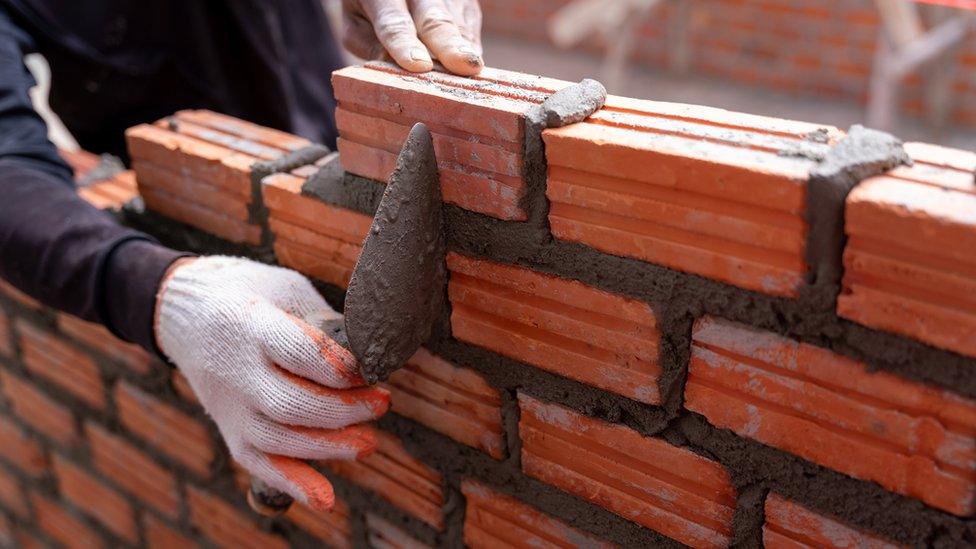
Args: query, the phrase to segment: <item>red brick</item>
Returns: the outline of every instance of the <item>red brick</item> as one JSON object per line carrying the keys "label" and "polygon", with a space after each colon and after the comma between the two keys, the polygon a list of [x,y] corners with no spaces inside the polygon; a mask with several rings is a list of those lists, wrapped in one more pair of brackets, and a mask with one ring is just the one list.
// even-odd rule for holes
{"label": "red brick", "polygon": [[16,326],[25,367],[34,375],[45,379],[58,386],[96,409],[103,409],[107,400],[99,368],[91,357],[59,336],[55,334],[23,320],[17,320]]}
{"label": "red brick", "polygon": [[556,547],[569,549],[576,547],[603,548],[610,549],[613,545],[569,526],[514,498],[495,491],[474,481],[467,480],[462,483],[461,489],[467,500],[464,529],[464,544],[474,549],[500,547]]}
{"label": "red brick", "polygon": [[22,292],[9,283],[4,280],[0,279],[0,294],[20,305],[29,309],[39,310],[43,308],[43,305],[38,301]]}
{"label": "red brick", "polygon": [[897,545],[875,536],[869,535],[853,528],[837,520],[820,515],[772,492],[765,501],[765,523],[763,527],[763,536],[764,546],[769,549],[815,547],[821,548],[894,549]]}
{"label": "red brick", "polygon": [[[241,195],[246,196],[251,192],[250,167],[254,162],[254,158],[208,142],[179,134],[151,125],[144,124],[127,129],[126,136],[129,154],[132,158],[177,170],[182,174],[187,174],[196,179]],[[143,190],[140,180],[140,191]]]}
{"label": "red brick", "polygon": [[370,216],[328,204],[314,198],[300,195],[305,178],[287,174],[276,174],[262,180],[263,199],[269,210],[269,225],[275,237],[274,248],[279,264],[295,269],[307,275],[341,287],[346,287],[361,250],[361,246],[372,221]]}
{"label": "red brick", "polygon": [[[686,105],[684,111],[671,104],[615,98],[586,122],[543,132],[550,169],[547,195],[552,202],[549,219],[556,238],[579,242],[608,253],[633,257],[764,293],[794,296],[806,269],[804,254],[806,231],[803,213],[809,170],[815,166],[814,160],[783,154],[800,146],[828,148],[782,130],[792,123],[769,124],[764,121],[737,120],[735,114],[706,108],[698,114]],[[734,127],[729,120],[750,124],[757,127]],[[834,128],[825,128],[832,137],[840,134]]]}
{"label": "red brick", "polygon": [[720,464],[656,438],[645,437],[628,428],[587,417],[555,404],[547,404],[520,393],[520,435],[522,439],[522,466],[525,473],[603,507],[627,519],[657,531],[680,542],[697,547],[725,547],[731,543],[731,524],[735,503],[735,493],[728,474]]}
{"label": "red brick", "polygon": [[74,515],[59,503],[37,493],[31,493],[30,498],[35,514],[35,520],[40,530],[62,545],[70,549],[90,549],[107,547],[105,540],[93,529],[80,519]]}
{"label": "red brick", "polygon": [[85,433],[88,438],[93,468],[131,495],[173,519],[178,518],[179,508],[179,495],[175,478],[170,472],[144,453],[119,436],[110,433],[96,423],[88,422],[85,426]]}
{"label": "red brick", "polygon": [[167,167],[150,162],[136,159],[133,164],[139,175],[139,179],[143,191],[161,191],[174,197],[179,197],[192,203],[224,216],[244,222],[248,221],[249,211],[250,195],[243,196],[239,193],[232,193],[213,185],[196,179],[190,174],[180,173]]}
{"label": "red brick", "polygon": [[654,314],[648,304],[618,296],[572,281],[518,267],[470,258],[453,253],[448,255],[448,266],[451,272],[449,291],[452,307],[452,330],[456,338],[572,379],[651,404],[661,402],[657,382],[661,371],[658,362],[658,335]]}
{"label": "red brick", "polygon": [[0,458],[31,477],[39,477],[45,474],[48,469],[48,462],[45,454],[38,441],[28,434],[8,417],[0,416],[0,438],[3,442],[0,446]]}
{"label": "red brick", "polygon": [[162,215],[194,227],[232,242],[256,245],[261,243],[261,228],[223,214],[158,189],[141,188],[140,193],[148,208]]}
{"label": "red brick", "polygon": [[184,110],[176,113],[175,118],[179,121],[188,122],[215,130],[278,149],[284,152],[292,152],[312,144],[308,140],[286,132],[262,126],[226,115],[206,110]]}
{"label": "red brick", "polygon": [[261,530],[256,522],[258,515],[251,513],[246,514],[216,496],[194,486],[187,486],[187,499],[190,511],[190,521],[203,535],[219,547],[226,548],[285,548],[289,545],[284,539]]}
{"label": "red brick", "polygon": [[150,514],[144,514],[144,528],[146,540],[146,544],[149,549],[181,549],[199,547],[199,544],[174,530],[157,518]]}
{"label": "red brick", "polygon": [[490,386],[482,376],[471,369],[456,366],[430,353],[425,349],[420,349],[404,367],[393,374],[386,385],[391,393],[392,410],[396,413],[410,418],[467,445],[477,448],[497,459],[504,457],[504,441],[501,420],[501,399],[498,391]]}
{"label": "red brick", "polygon": [[703,414],[711,423],[859,479],[877,482],[886,489],[919,499],[932,506],[963,516],[973,513],[976,490],[976,403],[936,388],[909,381],[884,372],[870,372],[865,365],[823,349],[730,322],[706,317],[696,322],[690,370],[685,395],[687,409]]}
{"label": "red brick", "polygon": [[351,527],[348,506],[338,497],[332,510],[325,512],[313,510],[301,504],[294,504],[285,516],[289,520],[330,547],[337,549],[348,549],[352,547],[351,534]]}
{"label": "red brick", "polygon": [[214,443],[207,428],[201,423],[130,384],[123,381],[116,384],[115,397],[121,422],[124,427],[167,456],[183,465],[199,476],[207,476],[214,457]]}
{"label": "red brick", "polygon": [[13,533],[13,538],[11,541],[14,547],[21,549],[48,549],[49,546],[32,533],[27,531],[22,528],[16,528]]}
{"label": "red brick", "polygon": [[377,431],[378,448],[371,456],[355,461],[326,461],[327,467],[339,475],[372,491],[376,496],[386,500],[408,513],[422,520],[438,530],[443,529],[443,519],[441,510],[444,500],[441,484],[441,477],[438,472],[409,454],[399,441],[392,435],[384,431]]}
{"label": "red brick", "polygon": [[845,273],[842,293],[838,301],[838,314],[861,324],[907,336],[941,348],[976,357],[976,338],[971,337],[976,329],[976,261],[970,251],[976,247],[976,219],[972,214],[976,206],[976,184],[973,173],[976,168],[976,153],[921,144],[910,144],[906,147],[915,161],[914,166],[897,168],[884,176],[869,179],[855,188],[847,199],[845,228],[849,238],[844,256]]}
{"label": "red brick", "polygon": [[361,67],[350,67],[334,73],[333,82],[339,102],[337,120],[340,136],[338,145],[344,167],[348,172],[385,182],[394,168],[396,156],[409,129],[415,122],[424,122],[431,130],[441,170],[441,180],[445,201],[466,209],[507,220],[525,220],[526,214],[519,205],[526,188],[522,168],[525,114],[553,91],[570,83],[491,69],[474,78],[460,78],[444,73],[411,74],[385,64],[372,63]]}
{"label": "red brick", "polygon": [[102,162],[99,156],[84,150],[79,149],[75,150],[59,149],[58,152],[62,159],[73,169],[75,181],[82,180],[94,169]]}
{"label": "red brick", "polygon": [[274,147],[270,147],[232,134],[197,124],[185,119],[178,112],[176,116],[155,122],[155,126],[230,149],[253,157],[257,160],[272,160],[282,156],[283,151]]}
{"label": "red brick", "polygon": [[52,461],[62,497],[93,518],[124,540],[134,543],[138,540],[138,532],[134,510],[122,495],[107,486],[76,464],[56,454]]}
{"label": "red brick", "polygon": [[427,549],[432,547],[415,539],[402,529],[390,522],[372,513],[367,513],[365,519],[369,546],[378,549]]}
{"label": "red brick", "polygon": [[[27,503],[25,493],[18,478],[4,468],[0,467],[0,508],[5,509],[21,519],[27,519],[30,512]],[[0,513],[0,517],[4,516]]]}
{"label": "red brick", "polygon": [[79,196],[99,209],[105,209],[118,210],[126,203],[138,196],[138,189],[136,184],[135,173],[130,170],[118,173],[111,178],[91,183],[84,187],[78,189]]}
{"label": "red brick", "polygon": [[6,370],[0,369],[0,380],[3,386],[3,391],[15,414],[31,427],[50,438],[59,444],[66,446],[73,445],[79,441],[73,415],[70,411],[29,381]]}
{"label": "red brick", "polygon": [[13,355],[14,351],[11,334],[11,326],[8,314],[0,310],[0,355],[10,357]]}
{"label": "red brick", "polygon": [[180,397],[189,402],[199,405],[199,401],[188,381],[178,370],[174,368],[171,374],[171,383],[175,391]]}
{"label": "red brick", "polygon": [[134,373],[144,375],[150,373],[153,360],[150,354],[137,345],[125,342],[112,335],[107,329],[98,324],[85,321],[65,313],[59,313],[57,322],[58,330],[93,349],[98,350],[103,356],[122,364]]}

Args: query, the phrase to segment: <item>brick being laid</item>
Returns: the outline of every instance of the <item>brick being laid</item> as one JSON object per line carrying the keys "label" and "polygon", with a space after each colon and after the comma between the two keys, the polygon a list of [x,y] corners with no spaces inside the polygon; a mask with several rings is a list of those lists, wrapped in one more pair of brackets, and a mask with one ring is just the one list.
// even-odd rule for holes
{"label": "brick being laid", "polygon": [[[751,290],[778,296],[795,296],[807,270],[805,251],[808,227],[804,217],[808,179],[817,162],[809,157],[825,153],[841,133],[833,128],[683,105],[610,97],[605,107],[580,124],[543,131],[549,168],[547,195],[551,203],[549,219],[555,238],[580,243],[609,254],[631,257]],[[802,149],[813,155],[795,154]]]}
{"label": "brick being laid", "polygon": [[326,467],[335,473],[371,491],[378,497],[387,501],[438,530],[443,528],[442,508],[444,500],[440,473],[408,453],[401,443],[393,434],[377,429],[377,449],[372,455],[355,461],[331,461],[325,462]]}
{"label": "brick being laid", "polygon": [[557,404],[546,403],[519,393],[520,418],[519,431],[522,442],[522,468],[525,473],[611,511],[625,518],[680,542],[697,547],[726,547],[731,544],[733,514],[736,502],[736,495],[728,473],[720,464],[657,438],[646,437],[626,427],[587,417]]}
{"label": "brick being laid", "polygon": [[422,348],[399,370],[393,373],[384,385],[391,393],[391,408],[393,412],[412,419],[469,446],[482,450],[497,460],[504,456],[504,440],[501,416],[501,398],[498,391],[489,385],[483,377],[472,369],[457,366],[437,356]]}
{"label": "brick being laid", "polygon": [[760,330],[719,319],[704,317],[695,323],[691,361],[685,391],[685,407],[706,417],[710,423],[858,479],[875,482],[888,490],[921,500],[928,505],[962,516],[971,515],[976,508],[976,403],[944,390],[903,379],[889,373],[869,371],[864,364],[823,349]]}
{"label": "brick being laid", "polygon": [[308,172],[300,168],[290,173],[275,174],[262,179],[262,193],[264,202],[269,211],[268,221],[270,230],[274,237],[274,250],[279,264],[299,271],[307,275],[343,288],[347,286],[372,220],[371,216],[326,203],[316,198],[302,195],[301,190],[306,178],[303,174]]}
{"label": "brick being laid", "polygon": [[405,137],[414,123],[424,122],[431,130],[440,170],[441,183],[445,202],[504,220],[525,220],[526,213],[519,204],[527,188],[522,169],[526,112],[552,93],[566,86],[567,82],[488,68],[478,76],[466,78],[438,72],[419,74],[406,72],[384,63],[368,63],[363,66],[346,68],[333,73],[333,84],[338,102],[336,117],[340,135],[338,146],[344,168],[351,173],[383,182],[388,180]]}
{"label": "brick being laid", "polygon": [[252,203],[251,167],[257,162],[277,159],[310,144],[307,140],[288,134],[208,111],[179,111],[165,120],[131,128],[125,133],[140,191],[149,209],[234,242],[259,244],[261,229],[249,222],[249,209]]}
{"label": "brick being laid", "polygon": [[460,485],[467,502],[464,526],[464,541],[466,546],[476,549],[483,548],[550,547],[570,549],[578,547],[609,549],[615,546],[572,527],[515,498],[503,494],[475,481],[466,480]]}
{"label": "brick being laid", "polygon": [[452,307],[451,325],[454,337],[559,375],[649,404],[660,403],[658,383],[661,370],[658,360],[659,334],[654,313],[648,304],[619,296],[573,281],[519,267],[450,253],[447,260],[450,273],[449,294]]}
{"label": "brick being laid", "polygon": [[853,189],[846,202],[846,230],[848,240],[844,255],[845,274],[837,308],[838,315],[869,327],[906,336],[933,346],[976,358],[976,259],[972,252],[976,244],[976,153],[918,143],[908,143],[906,149],[915,165],[899,167],[881,176],[870,178]]}
{"label": "brick being laid", "polygon": [[787,549],[818,548],[841,549],[851,548],[866,549],[894,549],[900,546],[882,538],[865,533],[836,519],[821,515],[775,493],[770,493],[766,500],[764,508],[765,520],[763,527],[763,545],[768,549]]}

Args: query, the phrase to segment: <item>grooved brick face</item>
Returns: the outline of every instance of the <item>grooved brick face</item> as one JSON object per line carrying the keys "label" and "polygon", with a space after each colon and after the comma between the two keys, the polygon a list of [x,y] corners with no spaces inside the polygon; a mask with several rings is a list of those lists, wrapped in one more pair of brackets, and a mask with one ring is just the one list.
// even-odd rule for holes
{"label": "grooved brick face", "polygon": [[5,369],[0,369],[0,382],[2,382],[3,393],[10,405],[13,412],[32,428],[63,446],[70,446],[76,444],[79,440],[73,415],[70,411],[28,380],[12,373]]}
{"label": "grooved brick face", "polygon": [[397,438],[391,434],[377,429],[378,448],[371,456],[354,461],[325,461],[327,467],[337,474],[371,491],[377,496],[388,501],[397,507],[439,530],[443,528],[443,520],[441,508],[444,503],[440,474],[429,466],[409,454]]}
{"label": "grooved brick face", "polygon": [[134,497],[153,507],[160,512],[173,519],[177,518],[179,511],[179,496],[175,479],[172,474],[147,455],[119,436],[110,433],[94,422],[87,422],[85,426],[85,432],[88,439],[93,468]]}
{"label": "grooved brick face", "polygon": [[201,423],[182,412],[164,403],[127,382],[122,381],[117,384],[114,392],[120,420],[123,426],[160,452],[201,476],[208,476],[214,456],[214,443],[206,427]]}
{"label": "grooved brick face", "polygon": [[522,467],[525,473],[611,511],[625,518],[685,544],[697,547],[727,547],[731,541],[731,524],[736,498],[728,473],[720,464],[656,438],[645,437],[628,428],[587,417],[559,405],[545,403],[520,393],[519,402],[521,413],[519,428],[522,441]]}
{"label": "grooved brick face", "polygon": [[504,452],[504,441],[501,420],[501,399],[498,391],[494,389],[475,370],[456,366],[432,354],[425,349],[420,349],[403,368],[393,373],[385,387],[391,391],[392,411],[412,419],[467,445],[480,449],[496,459],[502,459]]}
{"label": "grooved brick face", "polygon": [[182,111],[153,125],[141,125],[127,130],[126,137],[141,193],[149,209],[234,242],[256,244],[260,242],[261,228],[249,223],[249,206],[252,202],[251,167],[255,162],[279,158],[310,143],[302,138],[208,111]]}
{"label": "grooved brick face", "polygon": [[[25,493],[18,478],[11,473],[7,469],[0,467],[0,508],[5,509],[21,519],[28,519],[30,511],[27,506],[27,501],[25,497]],[[0,516],[4,516],[1,512]]]}
{"label": "grooved brick face", "polygon": [[28,434],[10,418],[5,416],[0,416],[0,441],[4,441],[0,446],[0,458],[30,477],[38,477],[44,474],[48,468],[48,462],[45,454],[38,441]]}
{"label": "grooved brick face", "polygon": [[224,548],[255,547],[274,549],[288,547],[288,543],[282,538],[261,530],[256,521],[258,517],[254,513],[240,510],[212,494],[194,486],[186,486],[187,502],[189,506],[191,523],[208,539],[218,546]]}
{"label": "grooved brick face", "polygon": [[415,539],[406,532],[392,523],[372,513],[367,513],[365,519],[367,534],[367,539],[371,547],[393,549],[430,549],[430,546]]}
{"label": "grooved brick face", "polygon": [[767,549],[816,547],[823,548],[893,549],[899,546],[880,538],[866,534],[839,521],[818,514],[774,493],[770,493],[765,502],[765,522],[763,526],[763,543]]}
{"label": "grooved brick face", "polygon": [[81,511],[89,515],[121,538],[131,543],[136,543],[138,536],[135,513],[131,506],[122,495],[107,486],[76,464],[56,454],[53,460],[55,473],[58,480],[59,491],[64,499],[70,502]]}
{"label": "grooved brick face", "polygon": [[55,541],[71,549],[82,549],[103,548],[107,546],[105,541],[96,531],[58,502],[53,501],[37,492],[31,492],[30,497],[31,503],[34,510],[36,523],[42,531]]}
{"label": "grooved brick face", "polygon": [[172,529],[160,520],[151,514],[143,514],[144,529],[146,536],[146,544],[149,549],[185,549],[198,547],[198,544]]}
{"label": "grooved brick face", "polygon": [[874,481],[889,490],[919,499],[934,507],[963,516],[973,513],[976,483],[976,402],[883,372],[869,372],[864,365],[832,352],[730,322],[706,317],[695,324],[691,364],[685,392],[686,407],[705,416],[711,423],[862,480]]}
{"label": "grooved brick face", "polygon": [[450,272],[449,293],[452,306],[451,322],[454,337],[562,376],[647,403],[660,403],[658,380],[661,371],[658,361],[659,335],[653,310],[645,303],[621,297],[572,281],[520,267],[510,266],[450,253],[447,260]]}
{"label": "grooved brick face", "polygon": [[101,354],[125,366],[134,373],[145,375],[149,373],[153,359],[147,352],[137,345],[125,342],[117,338],[101,325],[85,321],[73,316],[59,312],[57,320],[58,329],[63,333],[97,351]]}
{"label": "grooved brick face", "polygon": [[495,491],[475,481],[465,480],[460,487],[467,501],[464,528],[464,544],[474,549],[504,547],[554,547],[570,549],[577,547],[608,549],[613,545],[569,526],[514,498]]}
{"label": "grooved brick face", "polygon": [[606,106],[583,123],[543,132],[549,169],[547,195],[551,202],[549,219],[556,238],[582,243],[609,254],[632,257],[771,295],[795,296],[807,268],[804,256],[807,227],[803,217],[809,171],[816,163],[802,156],[782,154],[802,147],[825,153],[829,145],[812,142],[806,135],[824,128],[833,139],[839,135],[836,129],[726,112],[722,110],[610,97]]}
{"label": "grooved brick face", "polygon": [[346,503],[337,497],[333,508],[328,512],[316,511],[295,502],[284,517],[289,520],[330,547],[337,549],[348,549],[352,548],[351,535],[350,512]]}
{"label": "grooved brick face", "polygon": [[57,335],[26,321],[17,321],[16,326],[24,364],[31,373],[47,380],[80,399],[93,408],[100,409],[105,406],[106,396],[99,369],[92,358]]}
{"label": "grooved brick face", "polygon": [[905,149],[915,162],[913,166],[896,168],[885,175],[865,180],[851,192],[846,203],[846,230],[849,239],[844,254],[845,273],[842,293],[838,300],[838,315],[870,327],[900,334],[942,348],[976,358],[976,259],[971,251],[976,248],[976,187],[976,153],[910,142]]}
{"label": "grooved brick face", "polygon": [[138,195],[134,172],[130,170],[120,172],[103,179],[92,180],[93,171],[97,169],[102,162],[101,157],[82,150],[73,151],[59,150],[59,153],[74,171],[76,181],[79,185],[78,194],[85,200],[99,209],[118,209]]}
{"label": "grooved brick face", "polygon": [[333,84],[339,105],[336,115],[340,137],[338,145],[344,168],[351,173],[383,182],[387,181],[395,166],[396,157],[411,126],[419,121],[425,123],[432,133],[439,165],[444,201],[463,208],[506,220],[525,220],[526,214],[519,205],[526,184],[522,173],[525,113],[552,92],[569,83],[487,68],[477,77],[464,78],[438,72],[411,74],[384,63],[369,63],[365,66],[345,68],[333,74]]}
{"label": "grooved brick face", "polygon": [[299,271],[307,275],[343,288],[347,286],[373,217],[322,202],[315,198],[301,195],[301,188],[305,181],[304,177],[288,174],[277,174],[266,177],[262,182],[263,201],[269,210],[269,225],[274,238],[274,252],[280,264]]}

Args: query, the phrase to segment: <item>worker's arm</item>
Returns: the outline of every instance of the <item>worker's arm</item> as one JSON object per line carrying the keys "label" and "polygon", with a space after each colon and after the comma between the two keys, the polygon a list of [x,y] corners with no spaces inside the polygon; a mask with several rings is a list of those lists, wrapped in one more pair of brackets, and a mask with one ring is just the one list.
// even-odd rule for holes
{"label": "worker's arm", "polygon": [[0,276],[27,294],[50,306],[89,320],[102,323],[124,339],[153,349],[152,315],[156,291],[163,274],[173,261],[183,255],[158,245],[146,235],[119,225],[108,215],[85,202],[75,193],[71,171],[48,138],[44,120],[33,110],[27,91],[35,84],[23,61],[23,54],[31,50],[31,37],[15,26],[0,8]]}
{"label": "worker's arm", "polygon": [[208,257],[190,258],[160,245],[146,235],[123,227],[76,195],[71,172],[47,138],[45,123],[32,108],[27,91],[34,83],[21,58],[30,48],[30,38],[12,23],[0,5],[0,276],[44,304],[105,325],[124,339],[151,349],[158,347],[185,374],[201,403],[217,424],[234,458],[254,475],[312,507],[327,508],[332,504],[332,488],[325,478],[297,459],[353,459],[372,450],[375,443],[370,427],[354,425],[380,416],[388,408],[388,393],[379,388],[361,388],[355,359],[323,333],[300,319],[312,313],[336,315],[306,279],[298,273],[237,258]]}
{"label": "worker's arm", "polygon": [[483,67],[481,40],[482,14],[478,0],[343,0],[343,44],[352,54],[365,59],[376,59],[387,55],[405,69],[415,72],[429,72],[433,66],[432,58],[439,60],[449,71],[465,76],[478,74]]}

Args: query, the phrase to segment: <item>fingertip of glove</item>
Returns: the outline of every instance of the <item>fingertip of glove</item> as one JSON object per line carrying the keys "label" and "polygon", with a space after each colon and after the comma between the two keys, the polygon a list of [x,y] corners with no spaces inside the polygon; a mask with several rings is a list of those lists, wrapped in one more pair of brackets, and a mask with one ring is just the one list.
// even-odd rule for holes
{"label": "fingertip of glove", "polygon": [[295,497],[301,502],[314,510],[323,511],[331,510],[335,502],[334,489],[325,476],[320,473],[303,461],[285,456],[269,455],[268,458],[271,464],[288,482],[294,486],[296,491]]}

